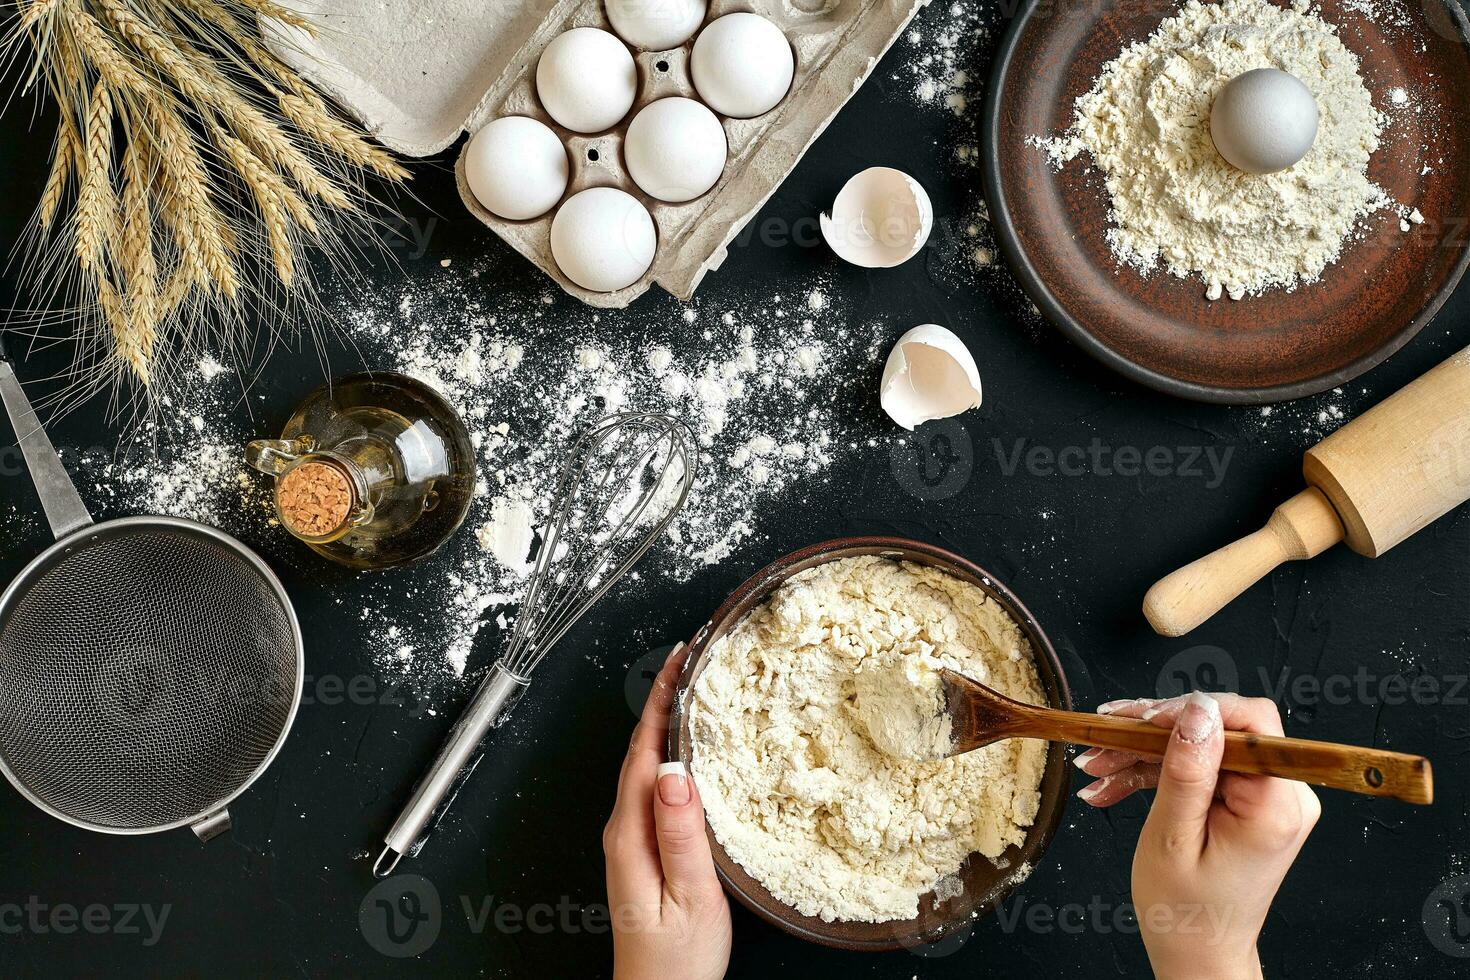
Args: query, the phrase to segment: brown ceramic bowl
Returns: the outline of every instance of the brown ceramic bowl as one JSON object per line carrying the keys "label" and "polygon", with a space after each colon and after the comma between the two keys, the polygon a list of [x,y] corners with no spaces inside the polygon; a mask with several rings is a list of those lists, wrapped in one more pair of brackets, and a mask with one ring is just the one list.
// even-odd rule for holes
{"label": "brown ceramic bowl", "polygon": [[1369,19],[1354,0],[1321,0],[1322,18],[1340,26],[1343,42],[1360,57],[1366,84],[1382,109],[1392,88],[1403,86],[1411,94],[1412,110],[1394,111],[1368,175],[1394,199],[1422,211],[1427,221],[1404,234],[1393,214],[1370,215],[1363,239],[1351,243],[1317,283],[1245,299],[1206,301],[1201,279],[1178,279],[1159,269],[1147,278],[1117,262],[1104,241],[1109,203],[1103,179],[1085,154],[1054,173],[1041,150],[1026,144],[1028,136],[1058,134],[1071,124],[1074,102],[1124,46],[1146,37],[1180,5],[1166,0],[1109,0],[1093,3],[1033,2],[1017,16],[996,58],[984,113],[984,182],[999,246],[1024,289],[1043,314],[1086,351],[1125,375],[1170,394],[1212,402],[1260,404],[1305,396],[1343,384],[1391,356],[1429,322],[1457,285],[1470,258],[1466,248],[1470,206],[1470,134],[1462,122],[1470,99],[1470,49],[1464,12],[1443,0],[1403,3],[1407,26]]}
{"label": "brown ceramic bowl", "polygon": [[[1015,888],[1014,870],[1024,863],[1036,866],[1054,836],[1069,795],[1070,775],[1063,745],[1052,744],[1042,781],[1040,809],[1023,845],[1010,847],[1002,854],[1003,871],[982,855],[972,855],[958,872],[964,888],[961,894],[937,902],[932,892],[919,900],[920,914],[914,919],[881,923],[827,921],[800,914],[776,899],[757,881],[731,859],[707,827],[717,871],[730,894],[759,917],[800,938],[843,949],[879,951],[930,944],[978,916],[990,913]],[[1015,619],[1032,646],[1040,679],[1051,707],[1071,709],[1071,692],[1054,648],[1032,615],[1013,593],[982,568],[944,549],[913,540],[885,537],[851,537],[812,545],[770,564],[741,585],[694,638],[680,681],[670,728],[669,758],[690,760],[693,747],[686,702],[687,692],[704,668],[706,650],[789,578],[806,569],[838,559],[874,555],[936,567],[985,591]]]}

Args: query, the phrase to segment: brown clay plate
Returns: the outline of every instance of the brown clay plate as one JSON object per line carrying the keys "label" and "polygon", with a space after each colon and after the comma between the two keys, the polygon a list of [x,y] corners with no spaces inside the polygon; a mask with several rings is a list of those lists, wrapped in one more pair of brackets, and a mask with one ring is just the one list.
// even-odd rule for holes
{"label": "brown clay plate", "polygon": [[[1366,85],[1391,118],[1368,174],[1397,201],[1422,212],[1427,221],[1405,234],[1390,211],[1367,217],[1361,240],[1351,243],[1317,283],[1233,302],[1205,300],[1203,282],[1157,271],[1147,278],[1117,263],[1104,241],[1108,206],[1104,182],[1085,154],[1053,173],[1042,150],[1025,144],[1028,136],[1061,133],[1071,122],[1073,102],[1124,46],[1145,38],[1180,5],[1169,0],[1103,0],[1094,4],[1034,0],[1016,18],[996,58],[984,113],[985,186],[999,245],[1025,291],[1046,317],[1090,354],[1136,381],[1179,396],[1222,403],[1267,403],[1305,396],[1340,385],[1380,363],[1409,341],[1438,311],[1464,273],[1470,202],[1470,132],[1462,122],[1470,99],[1470,51],[1464,12],[1443,0],[1402,0],[1378,23],[1364,15],[1351,0],[1322,0],[1320,12],[1361,60]],[[1410,107],[1393,108],[1386,93],[1401,86],[1410,94]]]}
{"label": "brown clay plate", "polygon": [[[1023,863],[1035,867],[1054,836],[1069,795],[1070,775],[1062,744],[1051,745],[1042,781],[1039,813],[1023,844],[1006,849],[997,863],[974,854],[959,871],[963,892],[939,901],[932,893],[921,898],[916,919],[883,923],[831,922],[800,914],[776,899],[727,854],[706,826],[718,873],[730,894],[759,917],[800,938],[847,950],[880,951],[931,944],[945,937],[950,931],[994,910],[1017,885],[1015,872]],[[1029,611],[1010,590],[978,566],[944,549],[909,539],[885,537],[851,537],[809,546],[767,566],[739,587],[694,638],[679,684],[670,726],[669,759],[686,761],[693,756],[686,692],[702,672],[707,649],[790,577],[811,567],[844,558],[875,555],[937,567],[980,588],[999,603],[1017,621],[1033,649],[1040,679],[1051,707],[1071,709],[1070,689],[1054,648]]]}

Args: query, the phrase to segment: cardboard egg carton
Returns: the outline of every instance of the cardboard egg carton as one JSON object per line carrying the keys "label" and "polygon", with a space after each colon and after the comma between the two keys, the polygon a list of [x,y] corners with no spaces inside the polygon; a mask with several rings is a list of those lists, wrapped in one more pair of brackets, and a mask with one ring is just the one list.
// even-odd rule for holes
{"label": "cardboard egg carton", "polygon": [[795,76],[786,98],[767,114],[753,119],[720,118],[728,140],[728,161],[720,181],[700,199],[678,205],[658,201],[639,189],[623,169],[622,146],[629,122],[648,103],[673,95],[698,99],[688,67],[693,40],[671,51],[634,52],[640,78],[634,109],[613,129],[597,135],[576,134],[553,122],[537,100],[534,78],[539,55],[555,36],[578,26],[611,29],[601,0],[455,0],[383,3],[379,0],[299,0],[293,6],[322,26],[313,37],[270,21],[265,28],[272,48],[296,70],[333,96],[387,146],[407,156],[428,156],[501,116],[526,115],[548,124],[566,144],[572,169],[566,197],[592,186],[613,186],[629,192],[647,207],[658,229],[659,244],[652,266],[639,282],[613,293],[588,292],[563,276],[552,257],[549,234],[556,209],[530,221],[506,221],[481,208],[465,182],[463,150],[455,169],[461,197],[472,213],[577,298],[596,307],[624,308],[655,283],[682,299],[690,299],[706,273],[722,264],[729,246],[928,0],[711,0],[705,24],[732,11],[749,11],[768,18],[784,32],[795,54]]}

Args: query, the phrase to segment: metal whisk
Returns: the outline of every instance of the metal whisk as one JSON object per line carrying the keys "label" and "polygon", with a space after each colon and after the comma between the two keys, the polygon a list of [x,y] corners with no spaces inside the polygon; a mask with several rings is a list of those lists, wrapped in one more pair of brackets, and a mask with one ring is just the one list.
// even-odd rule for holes
{"label": "metal whisk", "polygon": [[416,856],[482,758],[485,735],[505,721],[530,682],[531,675],[546,654],[579,619],[629,571],[663,533],[683,506],[696,473],[692,436],[683,422],[658,413],[624,413],[605,418],[574,442],[558,478],[527,592],[509,644],[482,684],[387,836],[372,873],[381,878],[391,873],[404,855]]}

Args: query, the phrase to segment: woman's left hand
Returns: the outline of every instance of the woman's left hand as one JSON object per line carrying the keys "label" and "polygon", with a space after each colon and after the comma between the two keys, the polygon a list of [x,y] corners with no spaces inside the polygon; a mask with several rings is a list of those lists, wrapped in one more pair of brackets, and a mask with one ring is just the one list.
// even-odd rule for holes
{"label": "woman's left hand", "polygon": [[664,763],[664,749],[676,681],[684,660],[684,645],[678,645],[655,680],[622,769],[616,803],[603,835],[610,914],[614,940],[614,980],[667,980],[674,977],[696,980],[716,980],[725,974],[731,950],[731,921],[728,903],[716,874],[706,834],[703,809],[697,789],[682,763]]}

